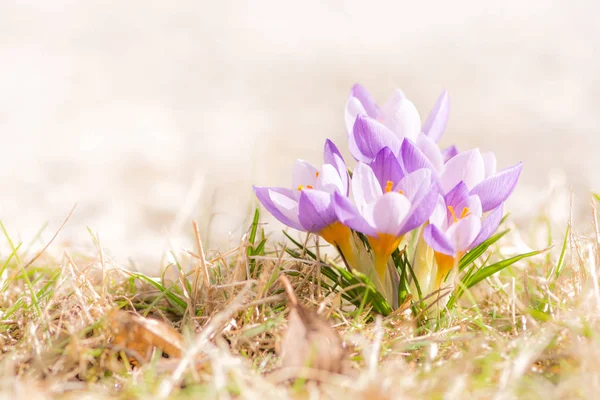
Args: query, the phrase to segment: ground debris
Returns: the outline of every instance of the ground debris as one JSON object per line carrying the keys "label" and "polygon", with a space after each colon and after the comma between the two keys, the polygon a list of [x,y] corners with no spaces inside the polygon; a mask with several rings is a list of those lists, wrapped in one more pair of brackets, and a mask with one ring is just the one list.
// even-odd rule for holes
{"label": "ground debris", "polygon": [[342,340],[338,334],[327,321],[313,311],[302,306],[299,302],[288,279],[282,275],[281,280],[289,297],[290,312],[288,318],[288,327],[280,347],[281,362],[283,368],[304,368],[309,367],[314,370],[320,370],[335,373],[340,372],[345,354]]}
{"label": "ground debris", "polygon": [[112,344],[117,349],[126,351],[128,355],[134,358],[139,362],[144,362],[149,361],[153,352],[157,349],[170,358],[179,358],[182,356],[183,338],[181,334],[165,323],[155,319],[147,318],[128,312],[117,310],[108,314],[108,325],[113,338]]}

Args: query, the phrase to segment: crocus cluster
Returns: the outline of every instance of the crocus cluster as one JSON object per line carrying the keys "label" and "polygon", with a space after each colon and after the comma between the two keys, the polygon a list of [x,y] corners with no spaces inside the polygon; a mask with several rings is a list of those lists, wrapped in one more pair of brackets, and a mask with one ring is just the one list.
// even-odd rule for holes
{"label": "crocus cluster", "polygon": [[[460,152],[454,145],[442,150],[438,144],[445,130],[449,114],[448,92],[443,91],[423,125],[415,105],[398,89],[382,107],[378,106],[366,89],[357,83],[352,89],[345,108],[345,119],[348,138],[348,150],[357,162],[351,174],[338,148],[329,139],[324,144],[324,163],[318,168],[300,159],[294,165],[291,188],[253,187],[258,199],[273,216],[286,225],[298,230],[316,234],[337,248],[349,268],[365,273],[391,302],[395,303],[394,275],[390,258],[408,233],[417,230],[418,238],[413,257],[413,264],[423,295],[438,290],[463,255],[487,239],[496,231],[503,214],[503,204],[515,188],[522,168],[520,163],[497,172],[495,154],[476,149]],[[367,240],[368,250],[357,233]]]}

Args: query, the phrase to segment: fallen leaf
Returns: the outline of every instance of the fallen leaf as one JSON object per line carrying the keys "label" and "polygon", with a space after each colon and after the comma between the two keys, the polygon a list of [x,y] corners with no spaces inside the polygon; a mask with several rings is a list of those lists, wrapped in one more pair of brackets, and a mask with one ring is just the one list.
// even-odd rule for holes
{"label": "fallen leaf", "polygon": [[108,316],[109,324],[109,328],[113,337],[113,344],[118,347],[126,351],[128,355],[132,356],[139,362],[145,362],[149,360],[154,349],[159,349],[165,354],[172,358],[180,358],[182,354],[182,350],[183,338],[181,334],[164,322],[154,319],[147,318],[131,313],[118,310],[111,312]]}
{"label": "fallen leaf", "polygon": [[341,338],[328,322],[313,311],[307,309],[299,304],[289,280],[282,274],[280,279],[289,297],[290,311],[288,318],[288,327],[280,347],[283,368],[301,368],[306,367],[336,373],[341,371],[342,363],[345,354]]}

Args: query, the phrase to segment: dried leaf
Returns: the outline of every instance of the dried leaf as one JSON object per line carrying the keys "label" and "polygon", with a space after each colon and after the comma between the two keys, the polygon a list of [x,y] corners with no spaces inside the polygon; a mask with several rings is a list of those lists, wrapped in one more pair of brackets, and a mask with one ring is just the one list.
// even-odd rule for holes
{"label": "dried leaf", "polygon": [[282,367],[289,368],[298,368],[307,367],[336,373],[341,371],[342,361],[345,354],[341,338],[328,322],[314,312],[305,308],[300,305],[288,279],[282,275],[280,279],[284,286],[289,297],[291,310],[288,319],[288,327],[281,345],[280,350],[282,361]]}
{"label": "dried leaf", "polygon": [[160,349],[162,353],[174,358],[180,358],[182,354],[182,347],[183,339],[181,334],[163,322],[155,319],[145,318],[135,314],[117,310],[112,312],[108,316],[110,330],[113,336],[113,344],[124,350],[140,362],[148,361],[154,349]]}

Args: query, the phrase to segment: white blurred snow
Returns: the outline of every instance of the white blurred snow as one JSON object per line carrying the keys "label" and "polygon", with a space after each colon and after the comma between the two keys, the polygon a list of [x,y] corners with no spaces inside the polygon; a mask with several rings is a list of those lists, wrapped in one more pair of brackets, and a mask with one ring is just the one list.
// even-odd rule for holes
{"label": "white blurred snow", "polygon": [[586,189],[600,190],[597,151],[600,145],[600,28],[597,2],[529,1],[481,2],[473,0],[448,2],[278,1],[169,2],[147,1],[58,1],[0,1],[0,218],[14,235],[27,241],[48,220],[48,239],[76,201],[79,206],[61,237],[74,245],[93,248],[85,227],[99,233],[103,247],[120,261],[132,256],[143,268],[154,268],[166,247],[190,246],[191,218],[199,219],[208,248],[224,248],[236,242],[247,224],[254,202],[251,185],[287,185],[293,160],[300,157],[318,164],[325,137],[345,148],[343,106],[352,83],[363,82],[382,103],[395,87],[401,87],[425,116],[444,87],[450,92],[451,118],[443,143],[496,151],[500,168],[522,160],[525,165],[522,181],[509,208],[523,222],[547,203],[549,184],[564,188],[549,212],[563,221],[568,211],[568,188],[573,184],[582,200],[581,213],[587,213]]}

